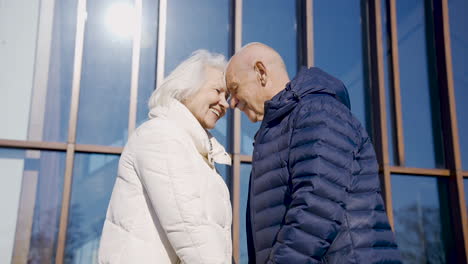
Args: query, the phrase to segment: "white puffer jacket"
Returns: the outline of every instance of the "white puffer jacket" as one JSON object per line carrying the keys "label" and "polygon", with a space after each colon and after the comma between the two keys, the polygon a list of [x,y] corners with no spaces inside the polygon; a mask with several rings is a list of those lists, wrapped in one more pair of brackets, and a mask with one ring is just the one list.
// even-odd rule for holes
{"label": "white puffer jacket", "polygon": [[168,263],[231,263],[232,250],[231,245],[231,206],[227,186],[214,168],[214,162],[230,165],[231,159],[220,144],[204,130],[188,109],[175,99],[169,107],[154,108],[150,113],[150,120],[141,125],[130,138],[120,158],[118,173],[104,225],[99,252],[99,263],[125,264]]}

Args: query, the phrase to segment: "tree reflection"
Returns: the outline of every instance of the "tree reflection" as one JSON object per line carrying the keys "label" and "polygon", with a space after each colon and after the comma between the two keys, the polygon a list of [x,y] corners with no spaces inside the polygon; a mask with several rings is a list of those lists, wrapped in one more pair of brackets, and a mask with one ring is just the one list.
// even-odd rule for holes
{"label": "tree reflection", "polygon": [[65,253],[65,263],[97,263],[98,250],[104,222],[110,198],[116,177],[118,164],[119,156],[115,155],[90,154],[77,154],[75,161],[74,174],[72,189],[71,205],[67,233]]}
{"label": "tree reflection", "polygon": [[57,210],[58,209],[54,208],[43,212],[38,215],[35,220],[33,229],[33,233],[31,237],[29,254],[28,255],[28,264],[41,263],[54,263],[55,261],[56,238],[57,230],[57,226],[58,220],[55,214],[57,214]]}
{"label": "tree reflection", "polygon": [[446,263],[446,257],[441,224],[440,213],[439,207],[438,208],[413,204],[395,211],[395,230],[397,242],[401,252],[404,262],[409,264],[414,263]]}
{"label": "tree reflection", "polygon": [[[67,245],[65,255],[65,263],[97,263],[97,253],[99,240],[101,235],[104,217],[100,215],[92,218],[84,218],[82,211],[86,209],[79,204],[73,204],[71,210],[72,213],[67,232]],[[88,244],[91,247],[87,247]]]}

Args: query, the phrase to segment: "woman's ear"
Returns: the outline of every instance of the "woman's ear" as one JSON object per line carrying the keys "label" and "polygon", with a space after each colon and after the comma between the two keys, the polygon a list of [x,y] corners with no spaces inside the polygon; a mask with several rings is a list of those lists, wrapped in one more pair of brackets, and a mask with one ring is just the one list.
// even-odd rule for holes
{"label": "woman's ear", "polygon": [[266,69],[264,65],[261,61],[257,61],[254,65],[254,71],[255,71],[257,76],[257,80],[260,82],[263,87],[265,86],[267,82],[267,78]]}

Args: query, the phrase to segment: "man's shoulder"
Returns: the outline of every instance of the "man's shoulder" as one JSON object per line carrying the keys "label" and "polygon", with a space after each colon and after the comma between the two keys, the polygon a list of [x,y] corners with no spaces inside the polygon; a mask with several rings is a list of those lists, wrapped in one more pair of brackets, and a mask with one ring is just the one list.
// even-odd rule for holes
{"label": "man's shoulder", "polygon": [[326,94],[310,94],[303,97],[299,102],[293,114],[294,126],[303,126],[313,120],[316,122],[321,120],[327,123],[332,123],[343,128],[346,131],[355,135],[356,139],[364,137],[361,123],[359,121],[346,106],[330,95]]}
{"label": "man's shoulder", "polygon": [[311,109],[311,110],[315,109],[319,110],[320,109],[325,109],[331,107],[344,112],[348,112],[350,111],[344,104],[340,102],[333,96],[329,94],[321,93],[310,93],[312,94],[308,94],[301,98],[301,99],[298,103],[298,107],[304,109]]}
{"label": "man's shoulder", "polygon": [[335,117],[347,122],[355,123],[356,119],[351,112],[350,109],[336,99],[332,95],[324,94],[308,94],[302,98],[298,103],[295,110],[295,114],[302,116],[305,115],[309,115],[319,113],[324,113],[324,117]]}

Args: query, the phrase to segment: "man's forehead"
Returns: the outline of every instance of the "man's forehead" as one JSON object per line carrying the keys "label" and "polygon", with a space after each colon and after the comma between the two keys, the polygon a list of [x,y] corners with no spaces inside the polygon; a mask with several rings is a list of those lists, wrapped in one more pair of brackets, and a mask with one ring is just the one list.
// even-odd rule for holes
{"label": "man's forehead", "polygon": [[236,62],[234,58],[230,58],[232,59],[228,62],[226,69],[226,77],[230,77],[235,70],[236,68]]}
{"label": "man's forehead", "polygon": [[226,70],[225,75],[226,82],[229,86],[229,83],[234,82],[236,82],[238,77],[237,76],[237,69],[236,65],[233,64],[232,65],[230,61]]}
{"label": "man's forehead", "polygon": [[235,81],[236,78],[235,73],[233,70],[229,70],[229,68],[225,75],[225,78],[227,83]]}
{"label": "man's forehead", "polygon": [[248,66],[244,58],[239,56],[239,54],[235,54],[230,60],[226,70],[226,77],[225,75],[227,87],[231,92],[235,92],[243,78],[247,77],[245,73],[248,71]]}
{"label": "man's forehead", "polygon": [[248,69],[247,65],[239,64],[241,63],[237,63],[235,64],[229,65],[226,72],[226,79],[232,81],[238,81]]}
{"label": "man's forehead", "polygon": [[248,62],[247,58],[241,54],[235,54],[230,60],[227,67],[227,71],[234,72],[238,72],[247,68],[249,63]]}
{"label": "man's forehead", "polygon": [[236,78],[226,78],[226,86],[227,88],[230,92],[235,91],[238,87],[238,82]]}
{"label": "man's forehead", "polygon": [[238,86],[238,82],[234,75],[227,72],[226,77],[225,75],[226,83],[226,87],[228,92],[234,94],[236,93]]}

